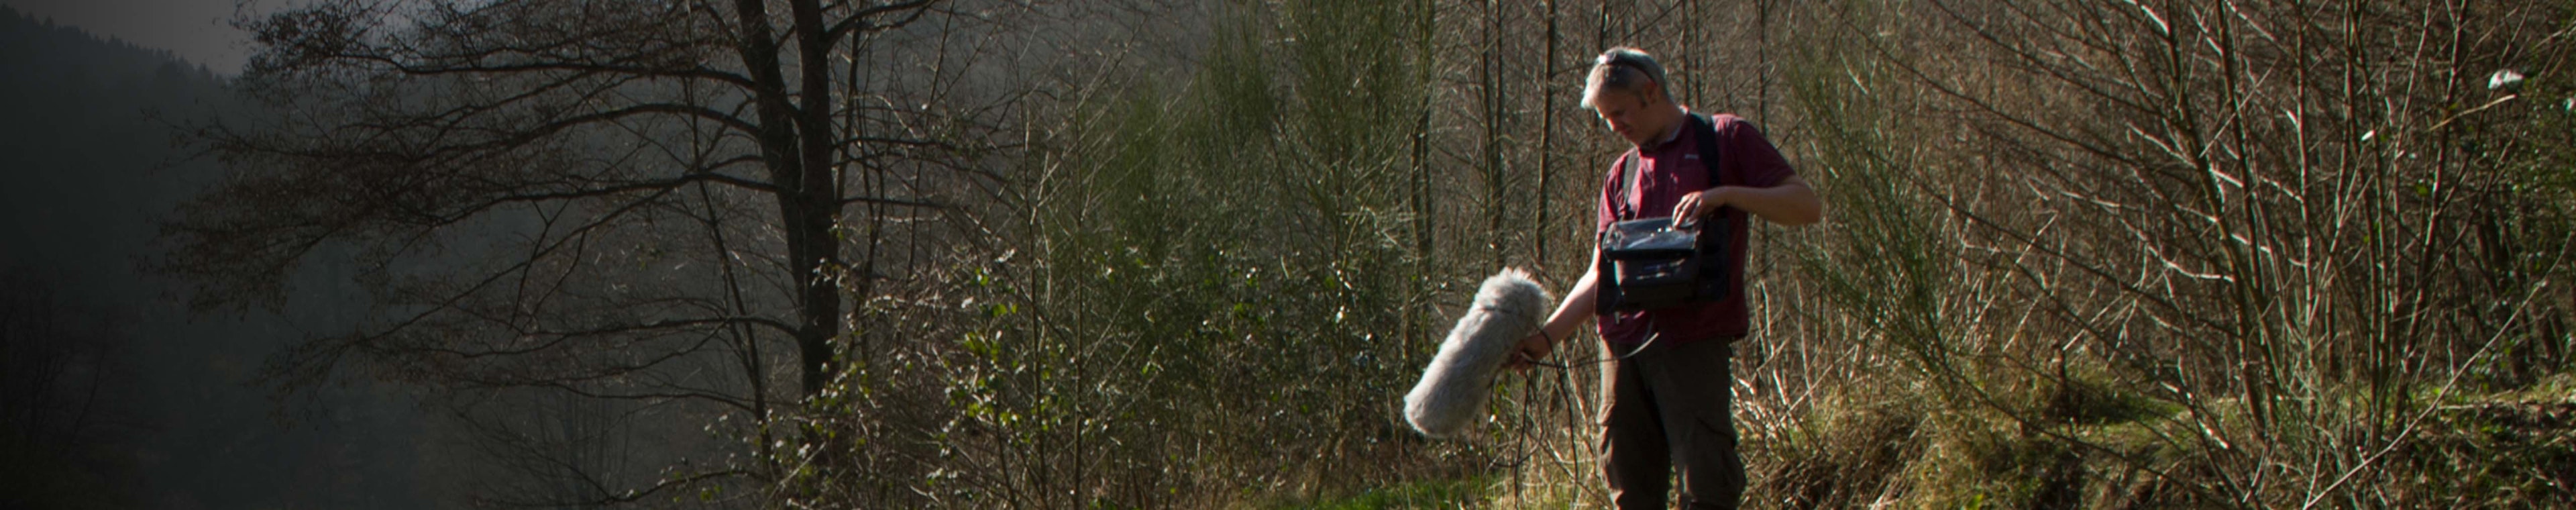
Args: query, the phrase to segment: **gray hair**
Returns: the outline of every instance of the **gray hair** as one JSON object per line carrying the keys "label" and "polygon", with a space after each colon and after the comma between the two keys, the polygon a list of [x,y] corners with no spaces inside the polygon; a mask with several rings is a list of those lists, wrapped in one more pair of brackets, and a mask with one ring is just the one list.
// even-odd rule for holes
{"label": "gray hair", "polygon": [[1593,100],[1604,90],[1639,93],[1646,82],[1658,84],[1659,99],[1671,103],[1670,83],[1664,69],[1651,55],[1632,47],[1621,46],[1606,51],[1597,57],[1588,78],[1581,105],[1588,109],[1594,108]]}

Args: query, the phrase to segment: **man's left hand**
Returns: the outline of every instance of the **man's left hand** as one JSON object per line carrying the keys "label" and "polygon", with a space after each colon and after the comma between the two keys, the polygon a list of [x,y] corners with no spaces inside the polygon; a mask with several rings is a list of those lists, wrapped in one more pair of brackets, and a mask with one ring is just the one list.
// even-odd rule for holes
{"label": "man's left hand", "polygon": [[1718,209],[1727,205],[1724,194],[1720,193],[1725,188],[1719,187],[1685,194],[1678,200],[1671,216],[1676,224],[1692,223]]}

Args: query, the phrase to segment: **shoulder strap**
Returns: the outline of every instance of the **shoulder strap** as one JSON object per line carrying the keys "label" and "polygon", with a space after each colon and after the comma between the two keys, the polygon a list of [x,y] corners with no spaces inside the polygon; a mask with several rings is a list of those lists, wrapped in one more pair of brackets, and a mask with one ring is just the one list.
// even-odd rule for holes
{"label": "shoulder strap", "polygon": [[1638,189],[1640,176],[1643,172],[1638,168],[1641,163],[1640,155],[1641,149],[1632,148],[1623,158],[1619,171],[1621,175],[1616,181],[1618,186],[1614,191],[1615,203],[1619,207],[1614,212],[1614,218],[1621,220],[1635,219],[1640,206],[1631,191]]}
{"label": "shoulder strap", "polygon": [[1722,170],[1719,159],[1720,153],[1719,143],[1713,116],[1699,113],[1691,113],[1697,124],[1695,132],[1696,140],[1704,168],[1709,173],[1708,181],[1714,185],[1732,184],[1730,176]]}
{"label": "shoulder strap", "polygon": [[1628,149],[1628,155],[1623,155],[1618,162],[1618,173],[1610,176],[1610,218],[1618,222],[1628,222],[1628,219],[1636,219],[1636,199],[1627,194],[1636,187],[1636,175],[1638,175],[1636,155],[1637,149]]}
{"label": "shoulder strap", "polygon": [[[1739,184],[1737,177],[1725,171],[1720,159],[1721,149],[1713,115],[1693,113],[1689,115],[1694,125],[1694,134],[1704,170],[1707,174],[1706,180],[1712,187]],[[1717,214],[1721,221],[1728,220],[1730,216],[1740,212],[1732,207],[1721,207]]]}
{"label": "shoulder strap", "polygon": [[[1697,249],[1704,256],[1698,260],[1702,264],[1700,286],[1693,299],[1713,303],[1731,298],[1738,290],[1736,276],[1727,270],[1727,258],[1741,256],[1741,246],[1732,246],[1733,222],[1743,212],[1732,207],[1722,207],[1713,219],[1702,223]],[[1721,151],[1714,117],[1694,113],[1695,135],[1704,170],[1708,172],[1707,181],[1713,185],[1740,184],[1740,180],[1725,170],[1719,158]]]}

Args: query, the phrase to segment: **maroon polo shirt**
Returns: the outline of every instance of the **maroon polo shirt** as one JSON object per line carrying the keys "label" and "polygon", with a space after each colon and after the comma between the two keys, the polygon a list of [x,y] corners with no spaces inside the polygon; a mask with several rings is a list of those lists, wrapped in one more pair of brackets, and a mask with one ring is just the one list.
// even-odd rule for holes
{"label": "maroon polo shirt", "polygon": [[[1671,139],[1651,147],[1636,147],[1642,171],[1638,186],[1623,196],[1613,196],[1613,191],[1622,187],[1625,153],[1615,160],[1604,180],[1598,210],[1596,233],[1607,228],[1612,222],[1631,219],[1669,217],[1682,195],[1722,185],[1761,188],[1776,186],[1795,173],[1773,145],[1752,124],[1732,114],[1714,114],[1711,120],[1716,129],[1719,164],[1713,173],[1702,164],[1696,134],[1688,131],[1688,119]],[[1598,317],[1599,335],[1612,343],[1633,345],[1648,339],[1649,325],[1673,345],[1714,338],[1730,338],[1745,335],[1749,328],[1749,316],[1743,289],[1747,214],[1737,209],[1723,219],[1731,224],[1725,270],[1736,288],[1723,301],[1654,310],[1614,313]],[[1617,218],[1615,201],[1639,204],[1634,218]]]}

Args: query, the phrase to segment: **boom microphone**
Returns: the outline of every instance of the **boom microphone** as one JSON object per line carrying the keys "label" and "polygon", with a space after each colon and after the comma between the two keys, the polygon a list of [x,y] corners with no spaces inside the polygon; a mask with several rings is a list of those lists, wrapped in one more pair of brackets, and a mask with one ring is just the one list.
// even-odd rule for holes
{"label": "boom microphone", "polygon": [[1404,398],[1406,420],[1417,430],[1431,437],[1453,437],[1483,418],[1495,375],[1514,351],[1519,340],[1537,332],[1543,325],[1552,296],[1518,269],[1506,269],[1482,282],[1473,304],[1452,329],[1418,383]]}

